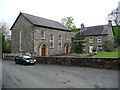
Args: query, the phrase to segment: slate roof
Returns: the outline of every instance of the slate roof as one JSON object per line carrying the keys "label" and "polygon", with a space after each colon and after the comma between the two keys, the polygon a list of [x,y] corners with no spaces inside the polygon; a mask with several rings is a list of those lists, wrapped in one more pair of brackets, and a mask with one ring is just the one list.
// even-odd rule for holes
{"label": "slate roof", "polygon": [[43,18],[37,16],[29,15],[31,14],[21,13],[24,17],[30,21],[33,25],[46,27],[49,28],[51,28],[59,30],[67,31],[71,32],[71,30],[66,27],[58,22],[56,21],[51,20]]}
{"label": "slate roof", "polygon": [[108,35],[111,28],[111,26],[109,25],[102,25],[98,26],[94,26],[90,27],[85,27],[82,29],[80,29],[80,31],[83,35],[87,36],[100,35]]}

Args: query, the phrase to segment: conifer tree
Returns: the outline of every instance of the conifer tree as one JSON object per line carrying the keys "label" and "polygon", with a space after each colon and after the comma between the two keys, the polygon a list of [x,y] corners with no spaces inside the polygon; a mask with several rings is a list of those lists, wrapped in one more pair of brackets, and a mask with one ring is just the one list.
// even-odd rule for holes
{"label": "conifer tree", "polygon": [[83,53],[83,43],[85,43],[84,39],[85,39],[84,35],[79,32],[77,33],[76,34],[74,40],[74,52],[77,53]]}

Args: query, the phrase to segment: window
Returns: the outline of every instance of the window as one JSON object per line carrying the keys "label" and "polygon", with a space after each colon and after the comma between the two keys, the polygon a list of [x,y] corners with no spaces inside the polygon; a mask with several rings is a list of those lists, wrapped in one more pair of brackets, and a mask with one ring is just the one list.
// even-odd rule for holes
{"label": "window", "polygon": [[50,34],[50,48],[54,48],[54,38],[53,34]]}
{"label": "window", "polygon": [[62,47],[62,38],[60,34],[59,36],[58,43],[58,47]]}
{"label": "window", "polygon": [[53,34],[50,34],[50,40],[53,41]]}
{"label": "window", "polygon": [[23,56],[23,58],[29,59],[33,59],[32,58],[31,56]]}
{"label": "window", "polygon": [[45,33],[43,29],[41,32],[41,39],[45,39]]}
{"label": "window", "polygon": [[86,49],[85,45],[84,44],[82,48],[84,52]]}
{"label": "window", "polygon": [[53,46],[53,42],[50,42],[50,48],[51,48],[55,47]]}
{"label": "window", "polygon": [[20,31],[19,36],[19,51],[22,51],[22,39],[21,41],[22,37],[22,31]]}
{"label": "window", "polygon": [[83,43],[86,43],[86,38],[85,38],[81,40]]}
{"label": "window", "polygon": [[86,41],[85,37],[82,41],[86,42],[84,41]]}
{"label": "window", "polygon": [[92,53],[93,51],[93,47],[94,49],[93,45],[90,45],[89,48],[89,52]]}
{"label": "window", "polygon": [[102,37],[100,35],[98,38],[97,36],[97,41],[98,43],[102,43]]}
{"label": "window", "polygon": [[100,44],[98,44],[97,48],[98,50],[102,50],[102,45]]}
{"label": "window", "polygon": [[93,43],[93,38],[91,36],[89,39],[89,43]]}

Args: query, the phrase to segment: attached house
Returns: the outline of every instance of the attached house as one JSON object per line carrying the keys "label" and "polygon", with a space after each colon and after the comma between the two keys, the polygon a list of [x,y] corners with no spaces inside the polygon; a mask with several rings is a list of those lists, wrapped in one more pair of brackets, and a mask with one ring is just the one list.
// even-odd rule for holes
{"label": "attached house", "polygon": [[50,20],[36,16],[31,15],[29,14],[23,13],[21,12],[18,16],[13,25],[11,28],[12,33],[11,44],[11,52],[14,53],[21,53],[19,52],[29,53],[40,56],[46,56],[55,55],[66,54],[70,53],[71,43],[71,30],[62,25],[58,22],[51,20]]}
{"label": "attached house", "polygon": [[103,50],[103,46],[105,45],[106,41],[107,41],[111,40],[109,41],[114,42],[114,33],[112,27],[112,22],[110,21],[109,20],[109,24],[105,25],[95,26],[88,27],[84,27],[84,24],[81,24],[80,32],[85,36],[85,40],[83,41],[87,42],[82,45],[84,46],[83,49],[86,53],[91,53],[93,49],[98,50],[96,51]]}

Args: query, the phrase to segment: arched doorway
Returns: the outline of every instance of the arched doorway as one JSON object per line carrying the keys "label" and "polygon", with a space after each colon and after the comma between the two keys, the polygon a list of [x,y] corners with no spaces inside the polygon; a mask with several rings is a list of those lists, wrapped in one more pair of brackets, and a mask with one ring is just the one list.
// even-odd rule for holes
{"label": "arched doorway", "polygon": [[44,45],[46,44],[42,45],[41,56],[46,56],[46,45]]}
{"label": "arched doorway", "polygon": [[48,48],[46,44],[42,44],[40,45],[39,54],[40,56],[44,56],[48,55]]}
{"label": "arched doorway", "polygon": [[68,44],[65,44],[65,54],[69,54],[70,52],[70,48]]}

